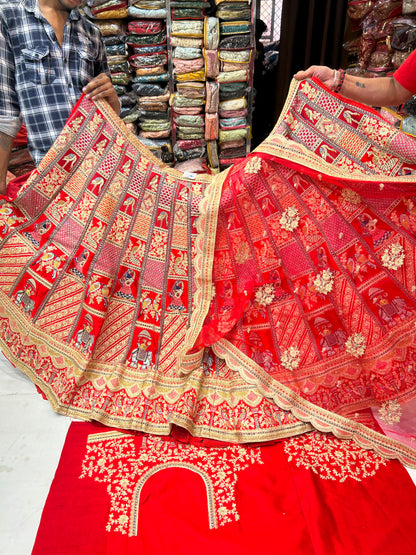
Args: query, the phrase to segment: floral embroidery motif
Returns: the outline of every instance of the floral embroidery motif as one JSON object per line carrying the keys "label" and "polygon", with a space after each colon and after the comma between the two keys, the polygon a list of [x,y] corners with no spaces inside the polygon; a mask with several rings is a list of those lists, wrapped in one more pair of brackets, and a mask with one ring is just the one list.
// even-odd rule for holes
{"label": "floral embroidery motif", "polygon": [[279,221],[282,228],[288,231],[292,231],[298,227],[300,218],[297,208],[293,207],[288,207],[283,213]]}
{"label": "floral embroidery motif", "polygon": [[269,305],[273,302],[275,294],[274,287],[270,284],[266,284],[261,287],[256,291],[255,296],[255,303],[260,306],[265,306]]}
{"label": "floral embroidery motif", "polygon": [[392,425],[396,423],[400,422],[402,411],[401,407],[397,400],[391,400],[386,402],[380,407],[379,411],[380,419],[386,423]]}
{"label": "floral embroidery motif", "polygon": [[300,351],[295,347],[291,347],[283,353],[280,362],[283,367],[289,370],[294,370],[298,368],[300,363]]}
{"label": "floral embroidery motif", "polygon": [[141,444],[137,444],[138,438],[119,432],[109,432],[89,435],[86,453],[83,460],[81,478],[92,478],[97,482],[105,483],[111,500],[111,507],[106,530],[136,536],[137,531],[141,490],[149,477],[161,470],[174,467],[184,468],[196,473],[202,477],[206,488],[208,498],[209,526],[212,529],[240,519],[235,500],[235,489],[239,472],[256,463],[262,464],[260,448],[246,448],[236,445],[219,448],[208,448],[162,440],[155,436],[144,436],[140,438]]}
{"label": "floral embroidery motif", "polygon": [[357,358],[363,356],[365,352],[366,348],[366,342],[365,338],[361,332],[357,333],[353,333],[347,340],[345,344],[346,351],[353,356]]}
{"label": "floral embroidery motif", "polygon": [[250,257],[250,249],[247,243],[241,242],[238,246],[235,256],[235,258],[238,264],[244,264]]}
{"label": "floral embroidery motif", "polygon": [[405,254],[402,246],[398,243],[394,243],[387,247],[381,257],[383,266],[391,270],[396,270],[401,267],[404,263]]}
{"label": "floral embroidery motif", "polygon": [[314,283],[315,288],[319,293],[327,295],[333,289],[334,281],[334,273],[330,270],[325,269],[315,278]]}
{"label": "floral embroidery motif", "polygon": [[346,188],[341,190],[341,195],[345,201],[349,202],[351,204],[356,205],[360,204],[361,200],[361,198],[359,194],[355,191],[351,189]]}
{"label": "floral embroidery motif", "polygon": [[287,440],[284,444],[284,449],[289,461],[295,461],[297,467],[303,467],[313,472],[323,479],[343,482],[349,478],[359,481],[365,478],[375,475],[379,468],[386,465],[386,461],[374,452],[364,450],[350,440],[341,440],[320,432],[315,432]]}
{"label": "floral embroidery motif", "polygon": [[244,172],[245,171],[246,174],[253,174],[258,173],[261,169],[261,167],[262,163],[261,158],[255,156],[251,158],[247,161]]}

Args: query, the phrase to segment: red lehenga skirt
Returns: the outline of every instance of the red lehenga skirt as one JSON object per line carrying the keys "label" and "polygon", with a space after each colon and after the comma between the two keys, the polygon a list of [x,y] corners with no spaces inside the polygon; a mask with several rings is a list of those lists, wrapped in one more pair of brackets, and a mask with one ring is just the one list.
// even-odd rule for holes
{"label": "red lehenga skirt", "polygon": [[[416,278],[415,274],[416,240],[416,142],[389,125],[376,112],[331,94],[317,80],[293,84],[283,113],[271,136],[242,162],[216,176],[184,174],[163,165],[142,146],[106,104],[81,97],[56,143],[13,198],[0,201],[0,347],[9,360],[31,378],[58,412],[86,420],[95,420],[114,427],[167,436],[175,424],[196,436],[234,443],[264,442],[316,430],[355,440],[360,446],[415,467],[416,451],[413,447],[416,383]],[[369,407],[395,426],[398,438],[407,438],[407,443],[376,433],[368,418]]]}

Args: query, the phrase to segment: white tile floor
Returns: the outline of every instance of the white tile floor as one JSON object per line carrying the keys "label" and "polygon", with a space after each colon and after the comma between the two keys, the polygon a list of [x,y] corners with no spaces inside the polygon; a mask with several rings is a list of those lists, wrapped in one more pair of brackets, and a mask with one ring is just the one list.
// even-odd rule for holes
{"label": "white tile floor", "polygon": [[[10,365],[0,352],[0,555],[30,555],[46,497],[57,466],[67,430],[71,422],[69,418],[54,413],[48,402],[37,393],[34,386],[24,374]],[[409,471],[416,485],[416,469]]]}
{"label": "white tile floor", "polygon": [[70,422],[69,418],[56,414],[47,402],[37,392],[34,386],[24,374],[10,365],[0,352],[0,555],[30,555],[45,500],[58,463],[61,451]]}

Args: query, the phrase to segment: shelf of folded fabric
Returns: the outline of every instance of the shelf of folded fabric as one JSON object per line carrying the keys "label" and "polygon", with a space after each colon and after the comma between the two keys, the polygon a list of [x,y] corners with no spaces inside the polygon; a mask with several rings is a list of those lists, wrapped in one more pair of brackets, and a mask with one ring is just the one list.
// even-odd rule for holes
{"label": "shelf of folded fabric", "polygon": [[170,3],[171,12],[170,25],[170,38],[172,73],[172,93],[171,98],[172,120],[172,137],[175,166],[178,170],[194,173],[205,173],[207,169],[207,162],[205,132],[205,106],[206,68],[203,54],[204,38],[204,29],[206,18],[206,10],[210,7],[209,3],[202,0],[187,1],[178,0]]}
{"label": "shelf of folded fabric", "polygon": [[[126,0],[119,12],[102,10],[102,0],[88,0],[89,12],[87,14],[100,29],[104,40],[112,80],[121,104],[120,117],[126,124],[150,150],[167,164],[172,165],[171,123],[169,110],[168,63],[166,23],[167,10],[165,0]],[[105,18],[111,12],[112,21]],[[101,11],[97,12],[98,5]]]}
{"label": "shelf of folded fabric", "polygon": [[218,150],[217,154],[220,169],[223,169],[243,159],[250,150],[253,76],[254,62],[254,37],[255,3],[251,5],[249,1],[215,0],[217,5],[216,15],[219,21],[218,66],[219,71],[215,79],[219,86],[218,127]]}
{"label": "shelf of folded fabric", "polygon": [[254,30],[253,8],[248,1],[220,0],[213,2],[202,0],[88,0],[84,12],[101,30],[107,54],[112,80],[121,104],[121,117],[129,128],[162,160],[182,171],[215,173],[241,159],[250,151]]}
{"label": "shelf of folded fabric", "polygon": [[[171,121],[169,107],[169,100],[170,94],[169,85],[166,20],[166,8],[162,9],[158,3],[157,9],[147,11],[149,19],[134,20],[128,23],[127,43],[133,52],[129,59],[130,65],[135,74],[132,80],[132,87],[137,96],[137,136],[150,148],[154,154],[170,165],[173,161],[171,139]],[[135,6],[131,6],[131,17],[136,14],[137,2]],[[160,19],[150,19],[156,10],[160,15]],[[141,14],[144,8],[139,8]]]}

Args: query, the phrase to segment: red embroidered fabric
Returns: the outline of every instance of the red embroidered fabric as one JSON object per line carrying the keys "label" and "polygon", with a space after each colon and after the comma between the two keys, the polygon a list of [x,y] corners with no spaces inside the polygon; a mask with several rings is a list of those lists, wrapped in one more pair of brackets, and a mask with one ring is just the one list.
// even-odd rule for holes
{"label": "red embroidered fabric", "polygon": [[[316,429],[354,440],[360,445],[414,466],[416,461],[413,437],[415,413],[407,403],[416,397],[416,370],[413,359],[416,316],[414,219],[416,152],[414,140],[387,124],[375,111],[344,100],[313,81],[294,84],[274,133],[253,153],[217,176],[183,174],[162,164],[132,136],[107,105],[81,98],[54,146],[12,201],[4,199],[0,207],[0,337],[2,352],[37,384],[58,412],[122,428],[167,435],[175,424],[196,436],[236,443],[271,441]],[[398,423],[405,409],[408,445],[382,436],[364,423],[362,413],[372,407],[384,420]]]}
{"label": "red embroidered fabric", "polygon": [[191,446],[155,436],[123,434],[96,424],[71,423],[58,468],[45,505],[32,555],[138,554],[157,555],[168,553],[187,555],[196,552],[206,555],[216,552],[238,555],[289,553],[307,555],[383,554],[388,555],[413,555],[416,548],[414,525],[416,517],[416,489],[403,467],[396,461],[387,461],[375,454],[361,449],[350,441],[337,440],[330,435],[316,432],[268,446],[249,448],[241,446],[211,447]]}

